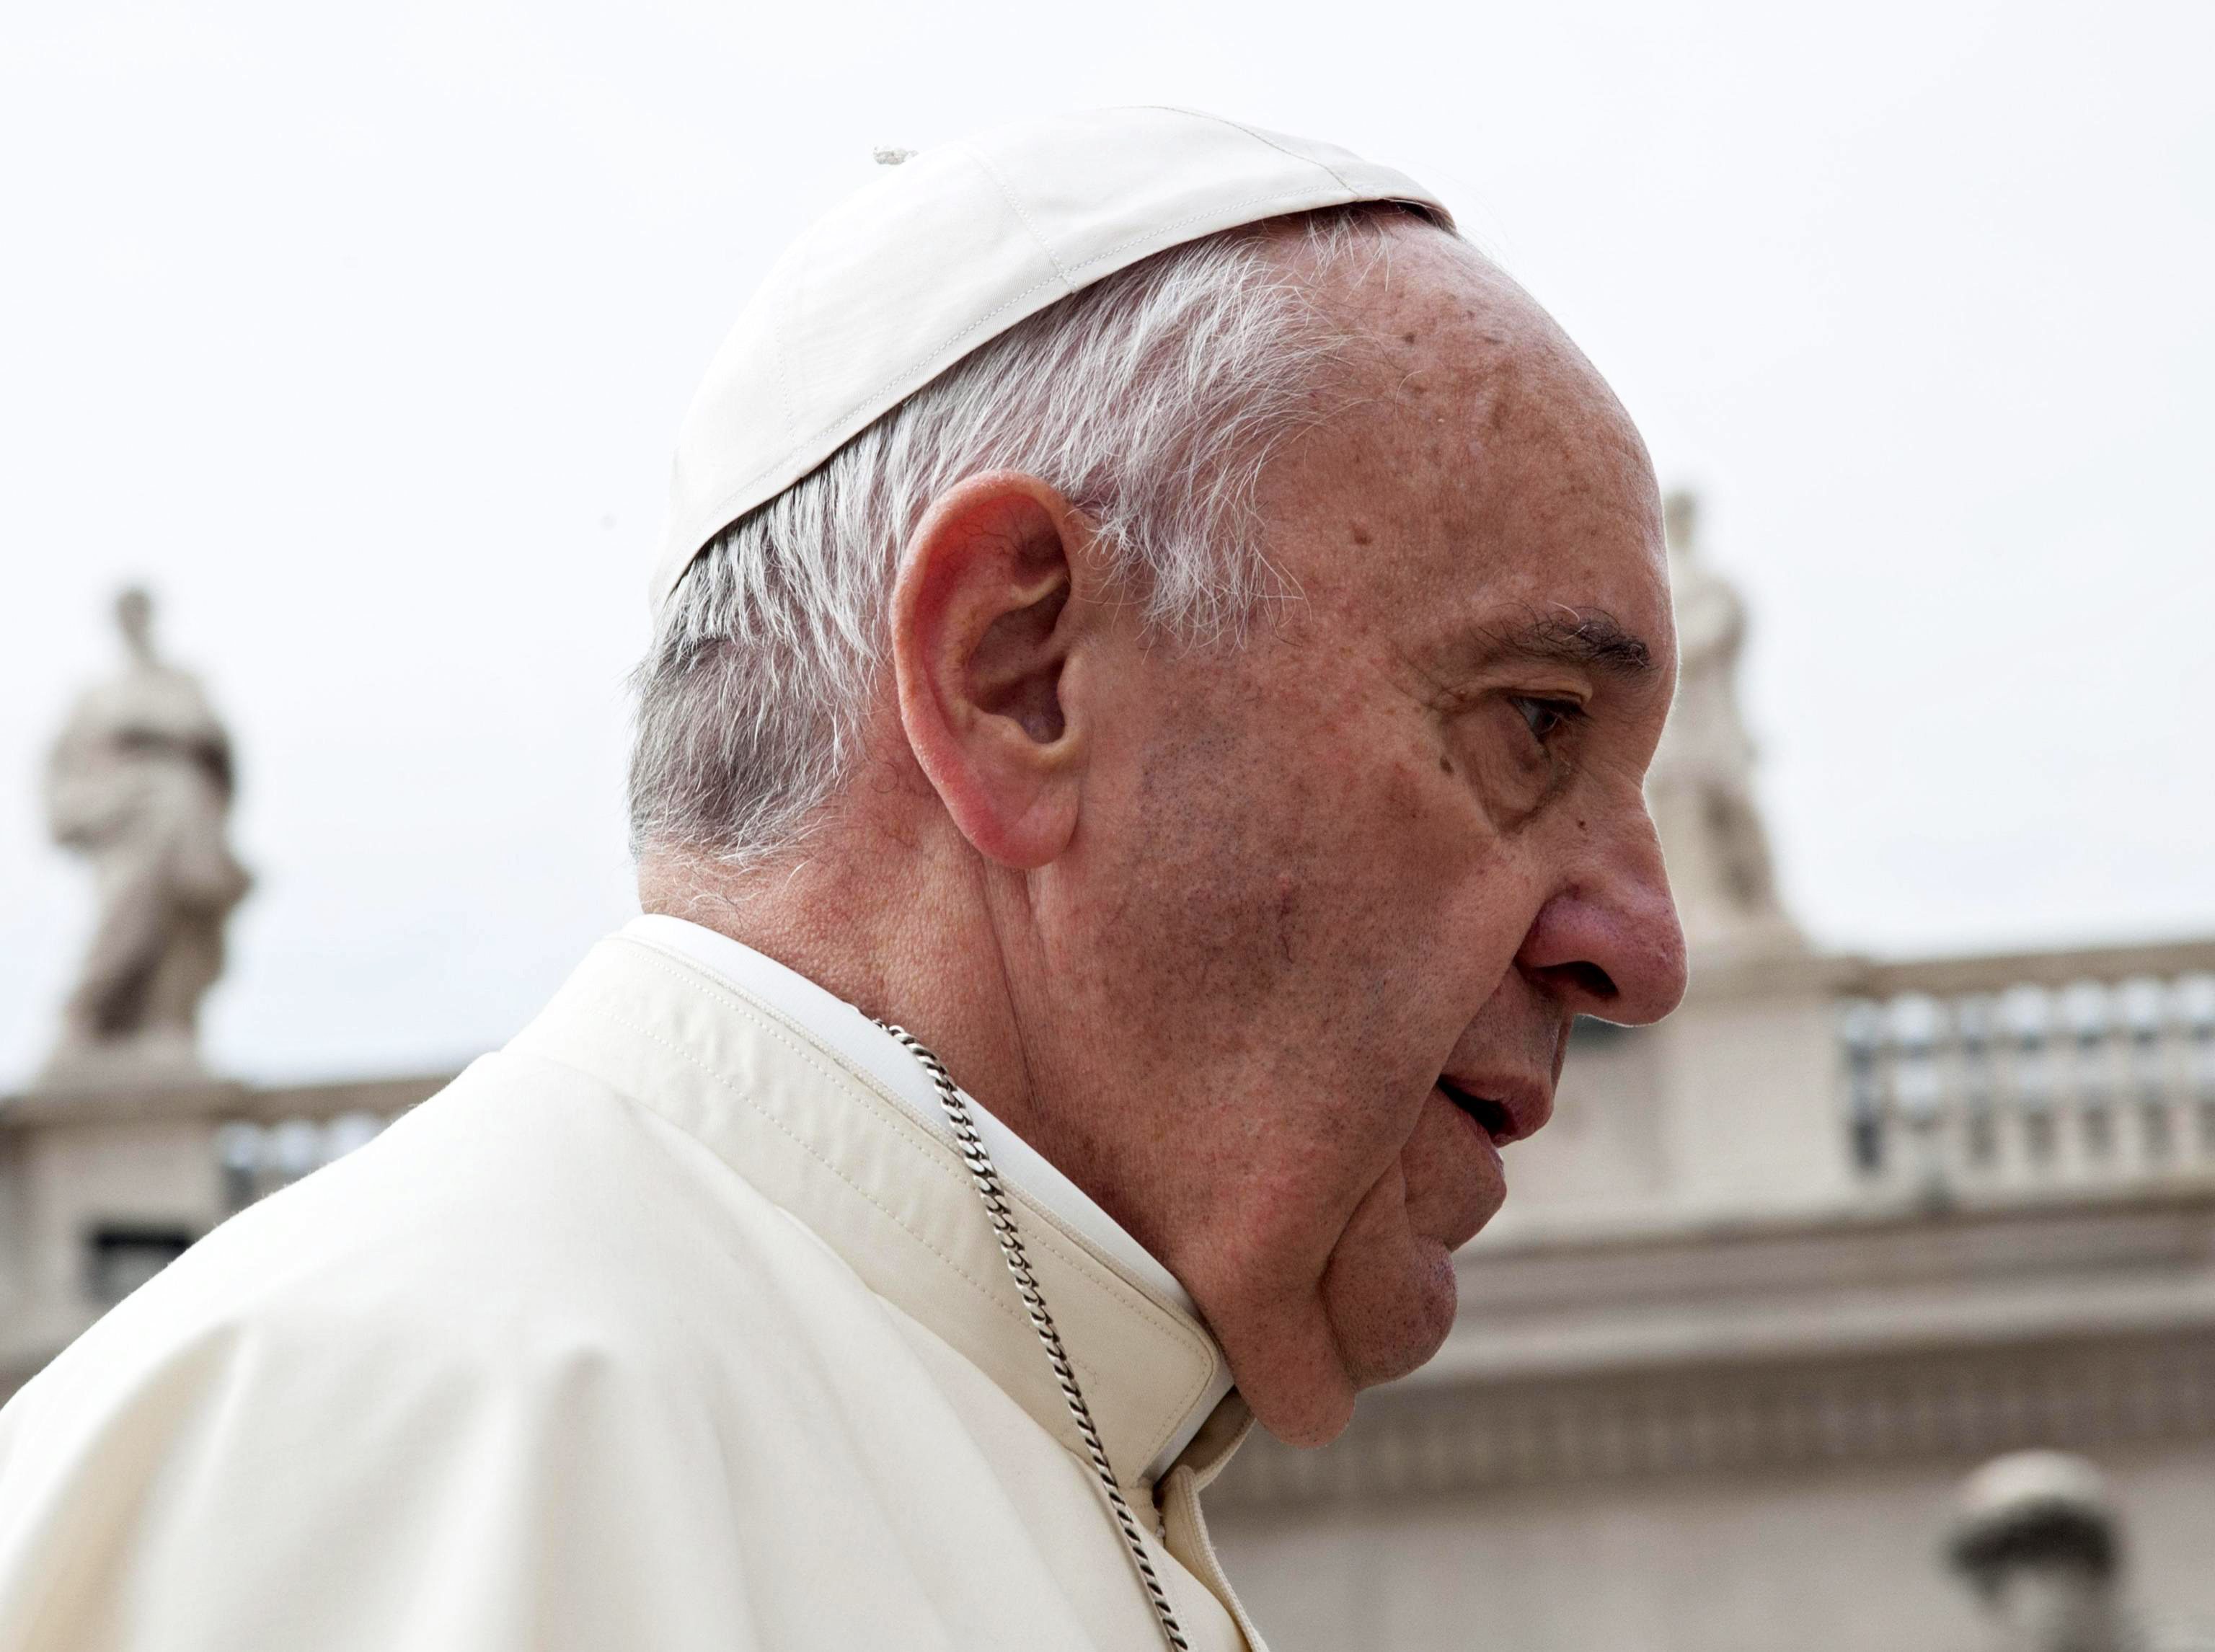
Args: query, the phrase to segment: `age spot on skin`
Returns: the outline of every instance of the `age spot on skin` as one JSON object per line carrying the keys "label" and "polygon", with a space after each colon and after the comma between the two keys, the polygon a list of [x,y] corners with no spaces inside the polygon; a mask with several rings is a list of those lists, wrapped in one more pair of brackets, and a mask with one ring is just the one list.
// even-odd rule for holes
{"label": "age spot on skin", "polygon": [[1359,546],[1366,546],[1373,544],[1373,535],[1363,525],[1358,523],[1352,525],[1352,536],[1353,543]]}
{"label": "age spot on skin", "polygon": [[1456,772],[1449,757],[1441,754],[1439,760],[1439,765],[1440,771],[1450,776]]}

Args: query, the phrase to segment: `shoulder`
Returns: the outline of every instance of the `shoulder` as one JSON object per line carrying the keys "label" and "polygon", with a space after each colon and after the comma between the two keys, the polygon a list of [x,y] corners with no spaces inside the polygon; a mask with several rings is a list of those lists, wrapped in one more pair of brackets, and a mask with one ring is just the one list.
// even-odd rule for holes
{"label": "shoulder", "polygon": [[736,1537],[715,1484],[715,1439],[730,1410],[710,1381],[670,1259],[698,1256],[703,1236],[684,1160],[620,1102],[556,1070],[495,1058],[348,1158],[226,1223],[111,1313],[0,1410],[0,1645],[18,1649],[101,1644],[160,1652],[231,1644],[321,1648],[380,1644],[519,1652],[524,1646],[616,1644],[612,1632],[546,1633],[546,1614],[627,1623],[652,1644],[709,1646],[714,1624],[744,1620]]}
{"label": "shoulder", "polygon": [[[220,1575],[224,1623],[243,1623],[303,1575],[377,1562],[402,1572],[433,1564],[417,1549],[459,1553],[494,1540],[584,1563],[574,1545],[608,1553],[638,1521],[664,1531],[644,1581],[733,1551],[726,1465],[785,1460],[779,1419],[801,1403],[810,1384],[805,1350],[782,1347],[779,1304],[821,1248],[703,1149],[596,1082],[549,1063],[506,1055],[491,1058],[355,1153],[225,1223],[105,1317],[0,1410],[0,1643],[63,1574],[85,1581],[82,1612],[110,1593],[101,1577]],[[358,1581],[334,1571],[322,1600],[351,1600]],[[323,1644],[275,1628],[261,1644]],[[465,1636],[435,1644],[507,1644]]]}
{"label": "shoulder", "polygon": [[280,1373],[287,1409],[345,1409],[371,1385],[388,1397],[451,1403],[462,1391],[526,1389],[580,1366],[652,1382],[670,1404],[715,1376],[703,1365],[713,1339],[745,1338],[745,1321],[706,1332],[698,1298],[704,1288],[745,1299],[774,1293],[793,1264],[794,1225],[696,1144],[596,1081],[551,1062],[506,1053],[486,1059],[356,1152],[225,1222],[93,1327],[0,1413],[0,1460],[21,1446],[21,1413],[81,1416],[127,1403],[133,1390],[214,1387]]}

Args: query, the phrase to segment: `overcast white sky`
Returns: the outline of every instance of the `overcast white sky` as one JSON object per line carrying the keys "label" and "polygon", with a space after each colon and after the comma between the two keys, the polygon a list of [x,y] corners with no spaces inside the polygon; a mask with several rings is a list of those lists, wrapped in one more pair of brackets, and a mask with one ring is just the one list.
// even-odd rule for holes
{"label": "overcast white sky", "polygon": [[1664,476],[1704,490],[1711,555],[1748,591],[1755,617],[1747,691],[1789,897],[1824,943],[1899,954],[2215,931],[2214,535],[2207,445],[2215,431],[2215,6],[2117,3],[1370,3],[878,4],[156,4],[10,8],[0,46],[0,1090],[37,1061],[90,914],[82,870],[45,844],[34,779],[67,697],[115,658],[106,611],[120,582],[154,585],[170,652],[204,672],[242,748],[242,850],[261,874],[207,1029],[215,1059],[252,1076],[435,1067],[505,1039],[592,940],[632,910],[618,811],[625,670],[639,648],[669,439],[696,376],[768,259],[823,204],[870,175],[869,154],[1065,105],[1171,101],[1339,142],[1420,175],[1570,328],[1644,427]]}

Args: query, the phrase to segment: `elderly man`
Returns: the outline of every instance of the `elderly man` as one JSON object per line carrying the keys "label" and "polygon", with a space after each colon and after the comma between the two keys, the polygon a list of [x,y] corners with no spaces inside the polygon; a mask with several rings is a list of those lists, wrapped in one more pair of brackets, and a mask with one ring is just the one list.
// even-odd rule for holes
{"label": "elderly man", "polygon": [[1532,301],[1466,246],[1420,185],[1339,150],[1178,111],[1125,110],[1028,124],[909,159],[802,237],[748,308],[686,421],[641,703],[631,797],[644,916],[594,952],[536,1023],[359,1153],[226,1225],[83,1338],[8,1409],[0,1452],[0,1648],[1259,1648],[1207,1539],[1198,1499],[1252,1422],[1310,1446],[1345,1427],[1359,1391],[1420,1365],[1453,1319],[1451,1255],[1500,1205],[1502,1148],[1544,1123],[1573,1017],[1650,1022],[1680,996],[1683,949],[1641,793],[1674,672],[1657,493],[1639,438],[1598,375]]}

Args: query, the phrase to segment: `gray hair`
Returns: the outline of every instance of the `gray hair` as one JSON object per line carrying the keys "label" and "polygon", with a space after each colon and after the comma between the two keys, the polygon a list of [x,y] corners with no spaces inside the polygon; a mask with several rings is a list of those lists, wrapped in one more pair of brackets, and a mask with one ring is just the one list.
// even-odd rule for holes
{"label": "gray hair", "polygon": [[1289,590],[1263,554],[1254,500],[1265,465],[1285,437],[1315,418],[1322,368],[1346,342],[1283,254],[1287,225],[1319,272],[1359,251],[1382,255],[1381,223],[1414,217],[1408,209],[1366,206],[1310,213],[1222,233],[1167,250],[1063,299],[979,348],[855,437],[817,470],[720,532],[662,607],[653,649],[632,678],[639,700],[629,789],[633,853],[676,851],[743,869],[796,846],[848,778],[886,663],[887,607],[900,551],[932,501],[968,476],[1008,468],[1045,480],[1097,524],[1113,586],[1154,631],[1196,647],[1237,637],[1261,601]]}

